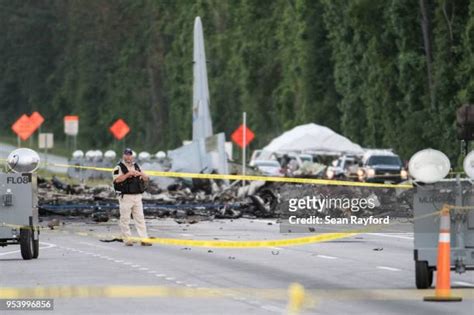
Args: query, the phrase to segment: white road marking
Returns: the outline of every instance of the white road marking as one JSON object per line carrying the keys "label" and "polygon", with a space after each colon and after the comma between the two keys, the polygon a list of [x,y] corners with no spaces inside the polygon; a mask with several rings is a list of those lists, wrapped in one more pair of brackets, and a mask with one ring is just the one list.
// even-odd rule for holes
{"label": "white road marking", "polygon": [[327,259],[337,259],[337,257],[324,255],[317,255],[317,257]]}
{"label": "white road marking", "polygon": [[115,248],[102,245],[95,244],[87,242],[78,242],[78,243],[86,245],[93,247],[104,249],[116,251],[118,250]]}
{"label": "white road marking", "polygon": [[279,308],[271,305],[261,305],[260,307],[265,310],[272,312],[280,313],[280,314],[282,313],[282,309]]}
{"label": "white road marking", "polygon": [[[45,244],[48,246],[43,247],[39,247],[40,250],[45,249],[52,248],[57,246],[56,244],[41,242],[39,243],[41,244]],[[4,252],[0,253],[0,256],[2,256],[15,253],[19,253],[22,251],[18,250],[16,250],[14,251]]]}
{"label": "white road marking", "polygon": [[[114,260],[116,259],[110,257],[92,253],[88,252],[82,252],[85,254],[90,255],[101,258],[116,262],[117,263],[122,263],[123,265],[127,265],[133,268],[138,268],[142,271],[146,271],[151,274],[155,274],[156,277],[160,277],[161,278],[165,277],[166,280],[175,282],[176,284],[180,285],[184,285],[191,288],[192,287],[196,287],[196,285],[190,284],[185,284],[185,282],[177,280],[173,277],[168,277],[164,274],[158,274],[153,270],[149,270],[149,268],[143,267],[139,266],[141,265],[134,264],[130,262],[126,262],[122,260]],[[2,253],[3,254],[7,254],[15,252],[20,252],[18,251],[12,251],[14,252]],[[73,250],[73,249],[65,247],[64,248],[68,250]],[[51,244],[48,245],[52,246],[56,246],[57,245]]]}
{"label": "white road marking", "polygon": [[284,250],[284,248],[278,247],[269,247],[276,250]]}
{"label": "white road marking", "polygon": [[474,284],[468,282],[460,281],[454,281],[453,284],[461,285],[463,286],[474,287]]}
{"label": "white road marking", "polygon": [[[365,235],[373,235],[385,237],[395,238],[411,240],[415,239],[413,237],[400,235],[395,234],[377,233],[370,233]],[[407,233],[408,236],[411,233]]]}
{"label": "white road marking", "polygon": [[44,244],[48,246],[49,247],[42,247],[43,249],[48,248],[56,247],[58,245],[51,243],[45,242],[41,242],[40,240],[40,244]]}
{"label": "white road marking", "polygon": [[401,271],[401,269],[391,267],[383,266],[376,266],[377,269],[385,270],[394,271]]}

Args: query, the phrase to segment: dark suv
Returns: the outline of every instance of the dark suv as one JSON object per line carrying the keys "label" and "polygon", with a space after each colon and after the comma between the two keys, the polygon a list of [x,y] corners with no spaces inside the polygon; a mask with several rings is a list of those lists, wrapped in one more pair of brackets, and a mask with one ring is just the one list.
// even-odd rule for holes
{"label": "dark suv", "polygon": [[401,160],[398,155],[388,152],[381,153],[368,153],[363,157],[361,165],[357,173],[358,175],[359,181],[381,183],[398,183],[407,179],[408,177],[408,172],[404,168]]}

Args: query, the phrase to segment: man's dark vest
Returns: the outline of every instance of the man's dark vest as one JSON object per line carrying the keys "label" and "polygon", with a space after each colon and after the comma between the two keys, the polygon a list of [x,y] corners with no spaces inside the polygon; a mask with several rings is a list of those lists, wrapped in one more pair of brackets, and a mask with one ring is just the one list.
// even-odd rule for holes
{"label": "man's dark vest", "polygon": [[[122,194],[141,194],[146,190],[146,186],[144,181],[138,177],[130,177],[125,180],[119,183],[114,182],[114,189]],[[123,174],[128,173],[128,168],[124,163],[120,162],[118,164]],[[141,171],[139,166],[134,162],[134,167],[136,171]],[[114,171],[117,172],[119,171]]]}

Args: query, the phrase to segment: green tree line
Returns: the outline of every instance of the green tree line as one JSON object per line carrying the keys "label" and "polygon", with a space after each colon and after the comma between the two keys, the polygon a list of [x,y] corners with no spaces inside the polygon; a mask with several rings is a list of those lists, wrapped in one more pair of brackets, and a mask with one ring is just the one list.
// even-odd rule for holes
{"label": "green tree line", "polygon": [[428,147],[440,149],[456,160],[459,156],[459,144],[456,140],[455,109],[464,103],[474,102],[474,1],[464,0],[148,0],[0,0],[0,94],[1,134],[12,135],[10,125],[22,114],[38,110],[46,119],[43,130],[53,131],[58,139],[63,138],[63,115],[80,115],[79,148],[106,148],[114,143],[108,128],[116,118],[123,118],[133,130],[124,140],[127,144],[153,152],[176,147],[191,137],[192,61],[193,24],[195,16],[201,16],[204,30],[214,131],[226,133],[227,138],[240,123],[242,110],[247,112],[249,125],[256,135],[252,148],[261,147],[284,131],[297,125],[312,122],[327,126],[365,147],[391,147],[405,159],[417,150]]}

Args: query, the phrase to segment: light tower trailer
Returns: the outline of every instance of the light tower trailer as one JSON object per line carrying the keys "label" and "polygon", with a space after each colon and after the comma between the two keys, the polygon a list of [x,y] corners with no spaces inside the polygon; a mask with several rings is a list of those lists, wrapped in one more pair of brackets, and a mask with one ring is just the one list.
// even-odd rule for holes
{"label": "light tower trailer", "polygon": [[37,179],[36,174],[30,173],[0,173],[0,247],[19,244],[22,258],[26,260],[39,257],[39,238],[40,230],[38,224],[37,189]]}
{"label": "light tower trailer", "polygon": [[450,258],[451,262],[451,269],[460,274],[468,270],[474,270],[474,210],[468,209],[474,206],[474,187],[472,181],[459,178],[455,179],[446,179],[433,184],[416,185],[413,204],[414,210],[414,252],[416,285],[418,289],[425,289],[431,287],[433,280],[433,273],[436,269],[437,261],[437,248],[440,229],[439,212],[444,205],[452,205],[458,207],[450,210],[451,224],[450,232],[451,248]]}

